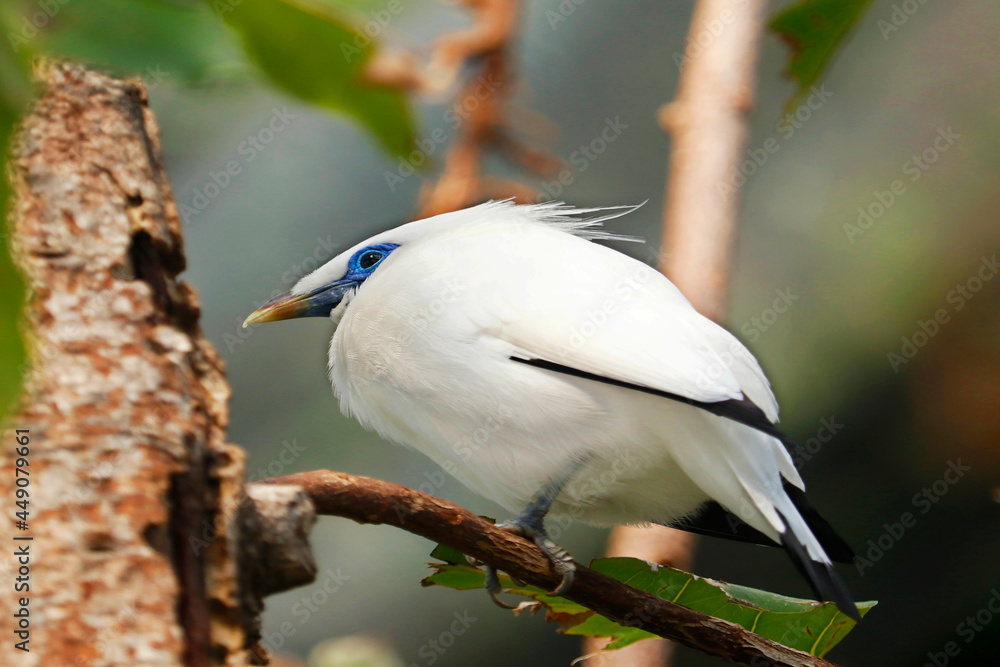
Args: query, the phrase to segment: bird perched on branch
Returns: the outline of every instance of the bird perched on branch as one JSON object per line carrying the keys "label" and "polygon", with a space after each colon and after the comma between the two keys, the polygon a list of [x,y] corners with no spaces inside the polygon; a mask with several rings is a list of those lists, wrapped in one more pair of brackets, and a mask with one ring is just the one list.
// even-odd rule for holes
{"label": "bird perched on branch", "polygon": [[[834,601],[845,614],[859,620],[857,609],[830,561],[850,562],[852,551],[805,501],[804,484],[783,444],[788,439],[775,426],[779,408],[764,374],[751,353],[727,331],[698,313],[668,279],[639,261],[593,241],[617,239],[600,224],[633,208],[576,209],[557,203],[531,205],[493,202],[409,223],[377,235],[340,254],[250,315],[244,325],[305,316],[329,317],[337,326],[329,348],[329,373],[343,412],[387,438],[420,450],[470,488],[518,514],[501,525],[532,540],[549,555],[563,579],[556,595],[572,585],[574,565],[568,554],[549,539],[543,521],[549,510],[602,526],[651,522],[745,541],[784,546],[820,598]],[[487,567],[487,587],[494,599],[501,589],[495,568]]]}

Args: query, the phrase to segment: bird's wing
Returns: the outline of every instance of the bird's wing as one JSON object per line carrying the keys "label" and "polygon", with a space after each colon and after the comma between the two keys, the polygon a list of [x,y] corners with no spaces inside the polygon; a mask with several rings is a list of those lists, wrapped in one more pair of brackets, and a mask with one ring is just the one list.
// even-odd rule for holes
{"label": "bird's wing", "polygon": [[[485,282],[471,293],[494,296],[466,305],[483,313],[483,333],[502,340],[515,360],[673,398],[731,420],[734,428],[723,438],[715,431],[692,427],[692,446],[673,455],[702,490],[777,540],[787,523],[778,516],[778,508],[799,517],[781,489],[780,475],[800,488],[804,485],[780,439],[784,437],[771,423],[777,419],[777,404],[764,374],[751,354],[729,333],[695,311],[677,288],[659,273],[641,263],[605,247],[559,233],[557,239],[524,231],[508,249],[501,238],[494,243],[492,256],[479,255],[479,273]],[[503,270],[489,265],[497,255],[509,263]],[[511,261],[519,264],[516,273],[509,270]],[[748,503],[757,510],[747,514]]]}
{"label": "bird's wing", "polygon": [[[674,285],[652,268],[608,248],[560,233],[549,231],[564,242],[558,244],[526,243],[517,255],[526,270],[518,275],[519,280],[494,280],[491,291],[499,294],[487,330],[514,347],[513,357],[557,364],[612,380],[669,393],[695,401],[714,403],[750,400],[770,423],[777,421],[778,406],[767,379],[754,357],[731,333],[699,314]],[[558,261],[570,245],[572,262]]]}

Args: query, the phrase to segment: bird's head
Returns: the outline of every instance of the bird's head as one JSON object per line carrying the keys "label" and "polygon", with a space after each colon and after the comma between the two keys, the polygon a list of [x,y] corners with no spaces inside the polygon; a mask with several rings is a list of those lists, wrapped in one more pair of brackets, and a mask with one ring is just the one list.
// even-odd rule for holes
{"label": "bird's head", "polygon": [[[546,224],[567,233],[589,239],[640,240],[615,235],[598,228],[601,223],[634,210],[633,206],[584,209],[576,209],[558,202],[530,205],[516,205],[510,200],[490,202],[408,223],[370,238],[345,251],[302,279],[290,290],[273,298],[251,314],[244,322],[244,327],[259,323],[302,317],[329,316],[401,247],[436,238],[441,234],[459,233],[463,230],[475,230],[482,226],[501,224],[510,232],[524,225]],[[582,217],[592,213],[600,213],[597,217]]]}
{"label": "bird's head", "polygon": [[[328,317],[386,262],[387,258],[400,247],[410,245],[434,236],[436,232],[456,228],[483,217],[482,212],[490,210],[488,204],[470,209],[461,210],[407,223],[371,237],[338,255],[298,281],[292,289],[273,298],[249,315],[243,323],[244,328],[254,324],[304,317]],[[509,209],[514,206],[505,202],[493,204],[505,204]]]}
{"label": "bird's head", "polygon": [[374,273],[400,244],[391,242],[380,235],[363,242],[334,258],[310,274],[302,278],[292,289],[273,298],[249,315],[244,322],[243,327],[253,324],[304,317],[327,317]]}

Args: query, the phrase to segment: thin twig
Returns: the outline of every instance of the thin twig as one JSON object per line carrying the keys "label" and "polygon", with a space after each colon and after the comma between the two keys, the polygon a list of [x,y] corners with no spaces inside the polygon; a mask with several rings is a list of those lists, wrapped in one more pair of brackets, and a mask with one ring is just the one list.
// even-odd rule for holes
{"label": "thin twig", "polygon": [[494,151],[522,167],[547,177],[561,166],[561,162],[546,151],[523,143],[512,136],[507,116],[509,98],[513,85],[513,70],[508,53],[517,31],[520,2],[513,0],[462,0],[475,14],[475,23],[468,29],[445,35],[436,41],[427,77],[435,89],[448,88],[454,81],[463,63],[472,66],[472,73],[458,91],[453,108],[460,123],[445,160],[443,171],[436,182],[425,184],[421,194],[420,218],[456,210],[489,199],[514,198],[522,202],[535,200],[536,192],[523,184],[507,179],[483,177],[482,161],[488,151]]}
{"label": "thin twig", "polygon": [[[389,482],[337,472],[322,470],[290,475],[265,481],[271,484],[293,485],[302,488],[312,501],[318,514],[341,516],[362,523],[391,525],[456,549],[484,563],[493,565],[532,585],[551,590],[561,581],[561,576],[554,571],[548,558],[533,543],[495,526],[469,511],[451,503]],[[738,625],[693,611],[664,599],[636,589],[578,564],[574,583],[565,597],[622,624],[634,626],[740,665],[767,665],[794,667],[833,667],[831,663],[754,635]]]}
{"label": "thin twig", "polygon": [[476,13],[476,20],[471,28],[443,36],[436,41],[430,69],[439,86],[448,87],[454,81],[463,62],[478,62],[475,74],[460,88],[455,106],[462,114],[462,122],[446,158],[443,171],[436,183],[425,185],[422,192],[420,218],[460,209],[476,202],[482,195],[483,186],[480,160],[487,149],[496,144],[502,128],[505,99],[510,87],[510,68],[507,57],[508,46],[516,30],[519,3],[506,0],[463,0],[465,4]]}

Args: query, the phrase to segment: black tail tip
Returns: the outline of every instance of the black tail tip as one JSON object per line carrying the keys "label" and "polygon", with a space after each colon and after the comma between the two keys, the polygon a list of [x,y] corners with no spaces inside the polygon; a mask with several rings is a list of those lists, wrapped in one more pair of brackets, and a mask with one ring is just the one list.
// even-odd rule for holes
{"label": "black tail tip", "polygon": [[806,559],[806,577],[818,598],[823,601],[833,602],[842,613],[857,622],[861,622],[861,615],[852,596],[843,581],[835,571],[832,564]]}
{"label": "black tail tip", "polygon": [[808,582],[817,598],[821,600],[834,602],[838,609],[844,614],[856,622],[860,622],[861,615],[851,595],[842,579],[838,576],[831,563],[817,561],[810,558],[804,546],[790,529],[781,534],[781,542],[798,570]]}

